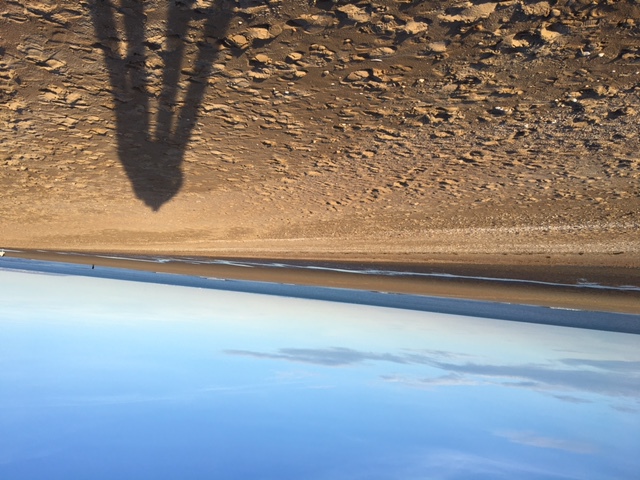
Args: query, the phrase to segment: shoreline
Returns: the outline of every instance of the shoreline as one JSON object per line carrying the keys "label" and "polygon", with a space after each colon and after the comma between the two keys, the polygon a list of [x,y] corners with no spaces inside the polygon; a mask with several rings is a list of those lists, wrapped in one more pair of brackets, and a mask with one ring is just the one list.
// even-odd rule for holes
{"label": "shoreline", "polygon": [[475,262],[460,262],[461,258],[441,257],[428,262],[370,261],[339,258],[335,260],[302,258],[238,257],[215,257],[171,255],[130,255],[103,253],[18,250],[8,249],[5,257],[125,269],[138,271],[186,275],[194,277],[270,283],[308,287],[322,287],[436,297],[463,300],[474,300],[507,304],[542,306],[560,309],[640,314],[640,280],[635,270],[623,267],[581,264],[550,265],[497,262],[490,257],[475,258]]}

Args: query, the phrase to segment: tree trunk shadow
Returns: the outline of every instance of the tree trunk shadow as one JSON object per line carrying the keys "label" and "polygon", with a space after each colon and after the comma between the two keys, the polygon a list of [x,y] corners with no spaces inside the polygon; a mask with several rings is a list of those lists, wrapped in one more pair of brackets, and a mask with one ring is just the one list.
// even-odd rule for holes
{"label": "tree trunk shadow", "polygon": [[[213,63],[218,53],[215,43],[225,35],[232,12],[224,0],[211,0],[206,8],[196,8],[196,0],[168,0],[166,31],[164,35],[164,46],[160,54],[163,61],[162,83],[158,100],[158,113],[154,120],[151,115],[149,86],[153,80],[147,69],[148,43],[146,36],[147,17],[143,0],[121,0],[117,6],[113,0],[92,0],[90,4],[91,16],[99,46],[103,52],[115,105],[115,114],[118,155],[137,197],[155,212],[177,194],[183,185],[182,163],[203,100]],[[195,58],[191,58],[191,64],[186,91],[182,94],[180,86],[181,71],[187,64],[185,54],[191,23],[197,20],[204,21],[204,32],[196,32],[200,40],[196,46]],[[121,31],[118,30],[117,16],[122,16]]]}

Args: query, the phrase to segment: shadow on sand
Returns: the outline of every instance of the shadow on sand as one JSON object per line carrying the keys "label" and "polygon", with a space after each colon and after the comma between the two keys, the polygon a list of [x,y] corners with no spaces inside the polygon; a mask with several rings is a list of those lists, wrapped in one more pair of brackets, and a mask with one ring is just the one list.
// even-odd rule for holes
{"label": "shadow on sand", "polygon": [[[167,22],[161,45],[147,39],[147,14],[142,0],[91,0],[90,7],[97,42],[96,46],[102,49],[114,99],[119,158],[131,183],[136,196],[155,212],[178,193],[183,183],[182,162],[195,125],[213,63],[218,53],[217,43],[224,37],[232,13],[225,0],[212,0],[206,2],[191,0],[167,0]],[[152,118],[150,101],[154,98],[149,89],[160,80],[151,75],[147,61],[151,50],[156,50],[163,62],[160,90],[157,99],[157,114]],[[192,34],[198,39],[193,58],[184,58]],[[204,31],[194,31],[194,24],[204,24]],[[187,77],[186,88],[180,86],[185,73]]]}

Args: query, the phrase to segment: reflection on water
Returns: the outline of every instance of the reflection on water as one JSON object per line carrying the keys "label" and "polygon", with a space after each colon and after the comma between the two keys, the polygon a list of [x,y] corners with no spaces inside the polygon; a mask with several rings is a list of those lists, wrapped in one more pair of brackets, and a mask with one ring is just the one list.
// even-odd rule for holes
{"label": "reflection on water", "polygon": [[101,279],[0,271],[0,478],[214,478],[409,478],[633,479],[640,470],[640,336],[357,305]]}

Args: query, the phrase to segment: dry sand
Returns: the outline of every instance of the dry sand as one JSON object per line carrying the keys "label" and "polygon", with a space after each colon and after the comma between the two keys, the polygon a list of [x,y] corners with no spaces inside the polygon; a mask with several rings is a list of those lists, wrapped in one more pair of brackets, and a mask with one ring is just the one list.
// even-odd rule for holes
{"label": "dry sand", "polygon": [[167,1],[129,2],[43,2],[12,0],[0,3],[0,246],[31,249],[384,262],[451,268],[480,274],[502,268],[531,277],[561,278],[565,269],[574,269],[571,278],[639,285],[640,260],[640,116],[640,4],[636,1],[510,1],[470,3],[423,1]]}

